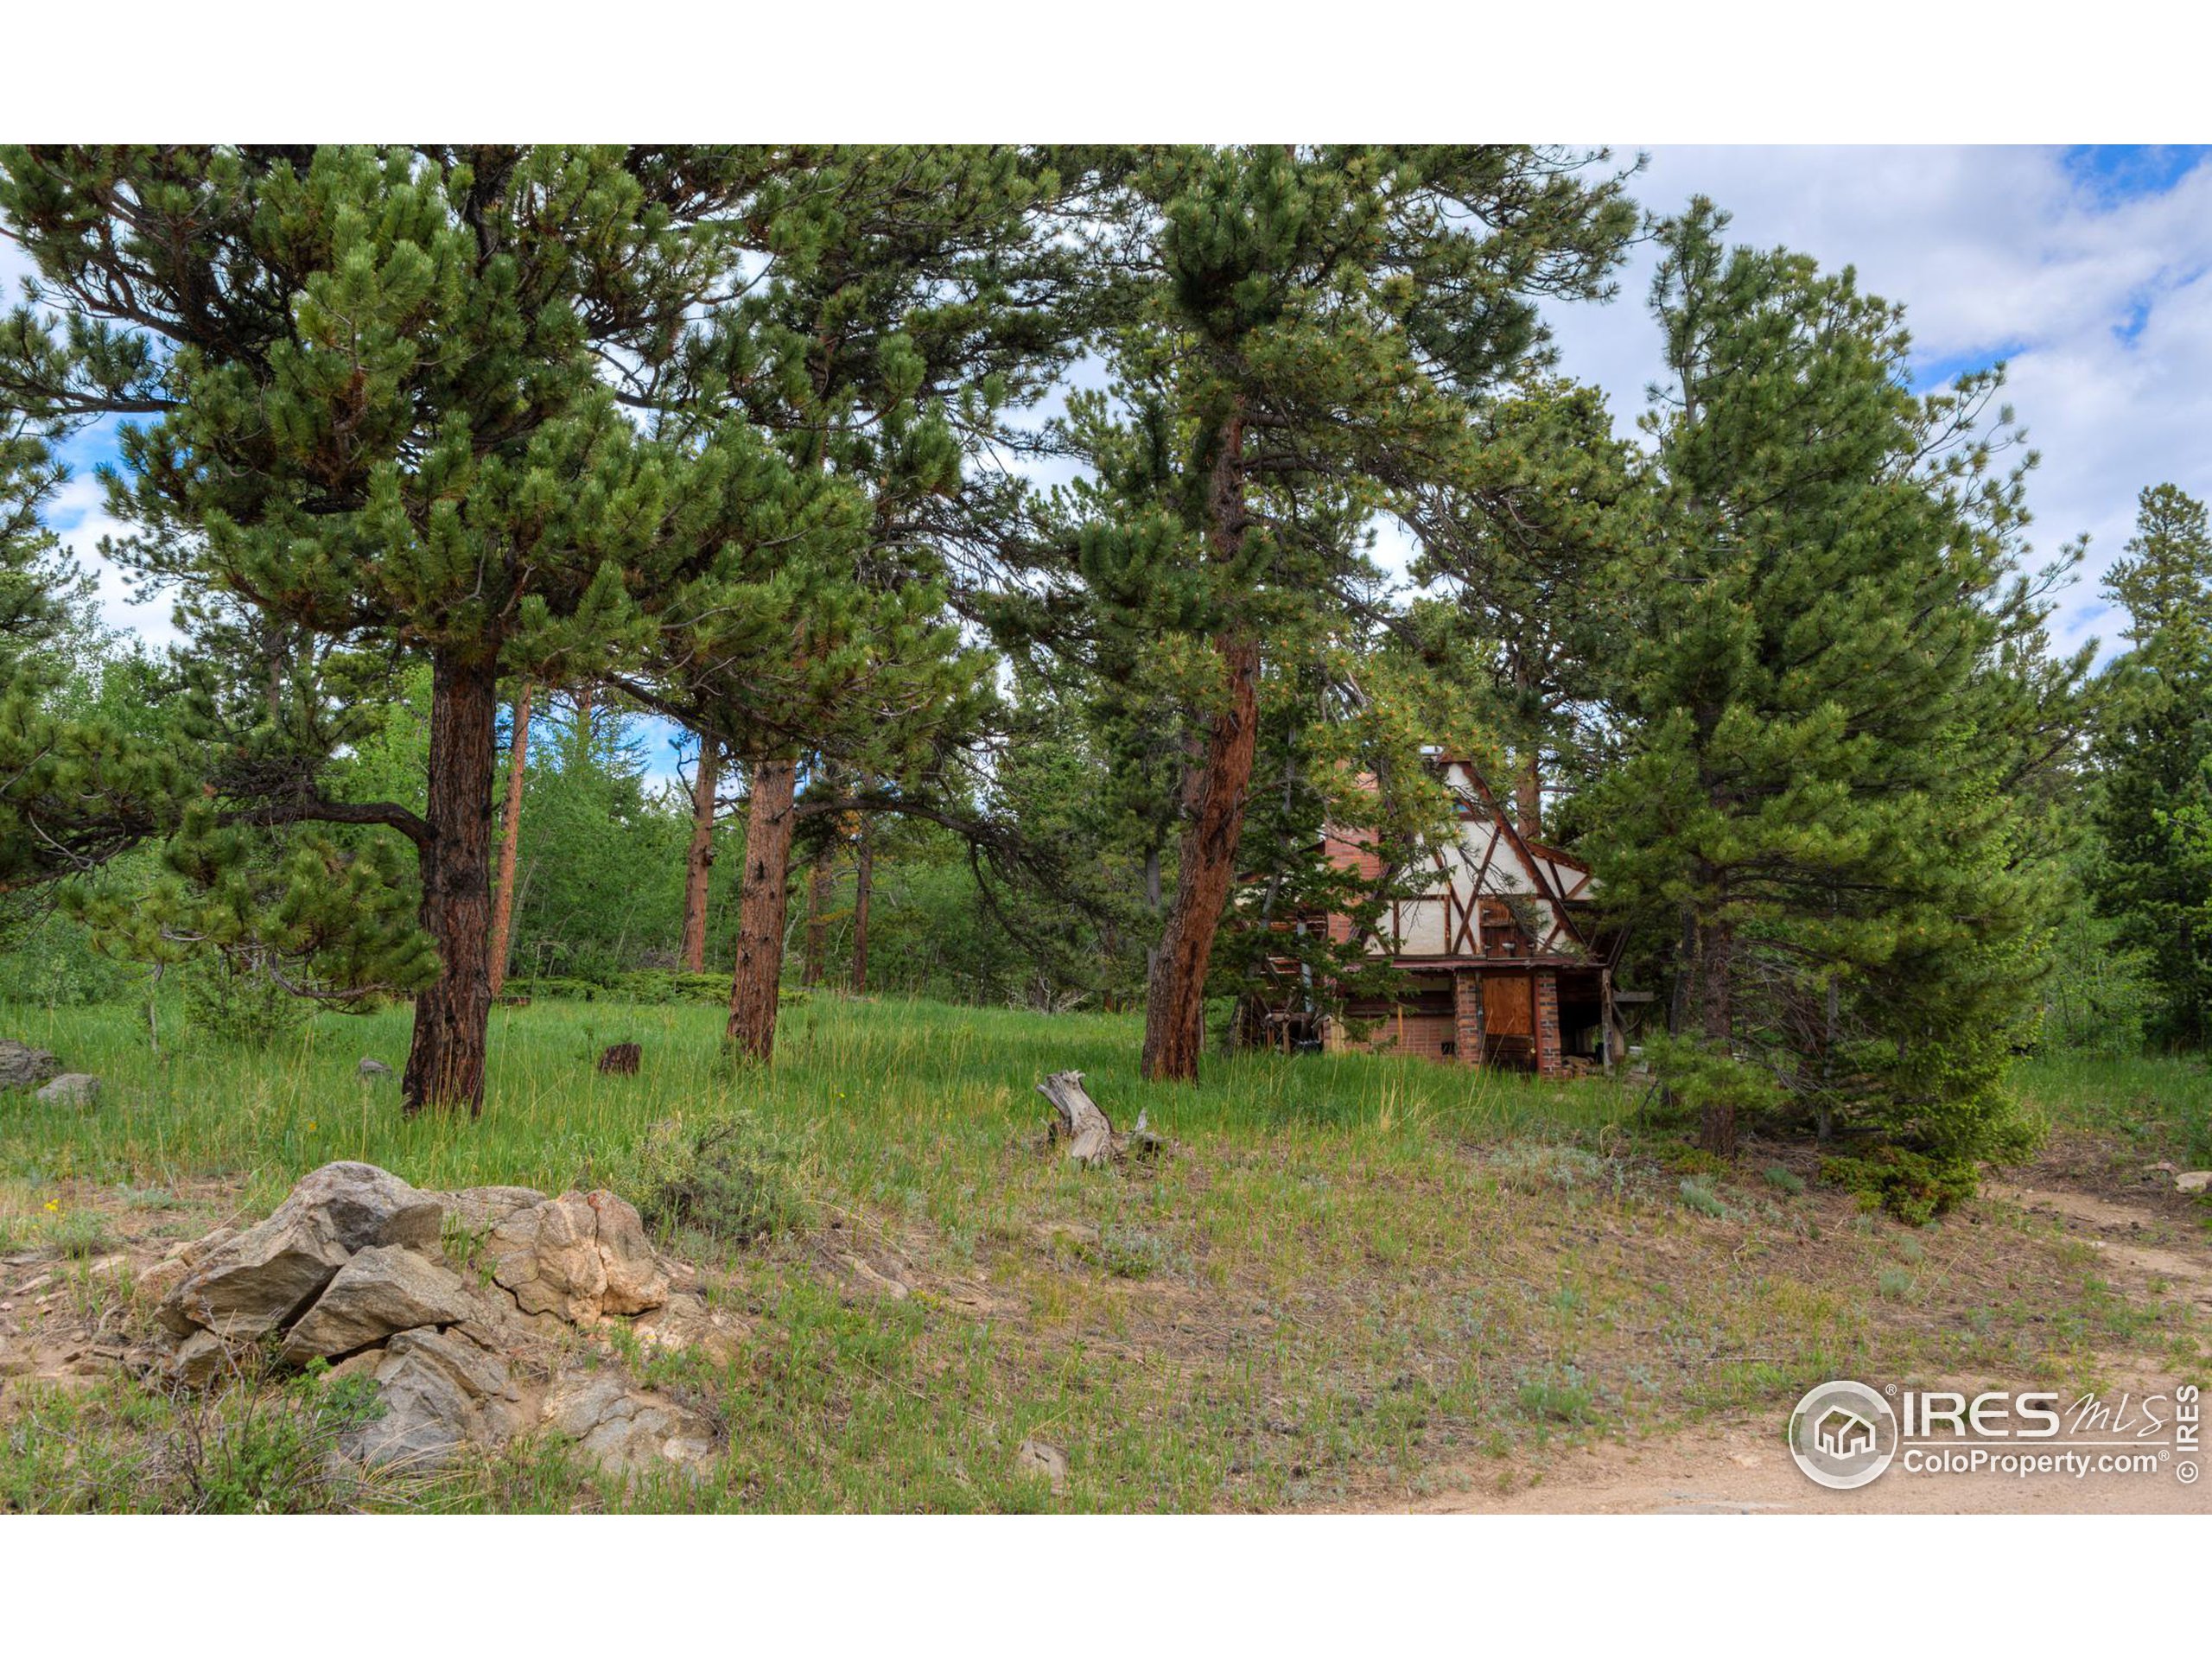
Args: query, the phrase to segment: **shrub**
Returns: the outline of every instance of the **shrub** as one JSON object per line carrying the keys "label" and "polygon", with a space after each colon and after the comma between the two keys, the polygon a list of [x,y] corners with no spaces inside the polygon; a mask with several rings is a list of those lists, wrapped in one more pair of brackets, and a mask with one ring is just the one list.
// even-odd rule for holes
{"label": "shrub", "polygon": [[1897,1146],[1878,1147],[1866,1154],[1825,1158],[1820,1168],[1822,1177],[1858,1195],[1865,1208],[1884,1211],[1910,1225],[1920,1226],[1974,1195],[1978,1185],[1978,1169],[1971,1159],[1937,1156]]}
{"label": "shrub", "polygon": [[1762,1172],[1763,1178],[1767,1183],[1790,1196],[1801,1196],[1807,1190],[1804,1181],[1792,1172],[1780,1166],[1770,1166]]}
{"label": "shrub", "polygon": [[1522,1414],[1539,1421],[1554,1421],[1578,1425],[1589,1422],[1594,1414],[1594,1400],[1580,1371],[1573,1366],[1567,1366],[1554,1376],[1532,1378],[1519,1384],[1516,1399]]}
{"label": "shrub", "polygon": [[1681,1202],[1688,1207],[1711,1218],[1727,1219],[1732,1213],[1716,1193],[1700,1178],[1684,1178],[1680,1184],[1679,1192]]}
{"label": "shrub", "polygon": [[685,1229],[724,1243],[741,1243],[804,1227],[809,1218],[794,1153],[748,1113],[734,1113],[696,1125],[676,1120],[656,1127],[639,1151],[629,1184],[631,1195],[645,1221],[665,1237]]}

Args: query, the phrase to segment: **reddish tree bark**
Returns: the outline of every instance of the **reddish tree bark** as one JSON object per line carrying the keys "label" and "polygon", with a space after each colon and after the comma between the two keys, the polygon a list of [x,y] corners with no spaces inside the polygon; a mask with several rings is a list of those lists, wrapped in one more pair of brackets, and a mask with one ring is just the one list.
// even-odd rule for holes
{"label": "reddish tree bark", "polygon": [[865,816],[859,826],[851,979],[851,990],[856,995],[865,995],[868,983],[868,920],[873,878],[873,857],[871,831]]}
{"label": "reddish tree bark", "polygon": [[1516,828],[1525,839],[1541,837],[1542,829],[1540,759],[1538,752],[1532,747],[1516,779]]}
{"label": "reddish tree bark", "polygon": [[714,738],[702,734],[694,791],[694,823],[687,858],[686,889],[681,960],[686,972],[703,973],[710,873],[714,857],[713,836],[719,766],[719,746]]}
{"label": "reddish tree bark", "polygon": [[797,768],[791,760],[761,760],[754,765],[747,820],[745,864],[741,880],[739,938],[727,1035],[742,1054],[764,1063],[772,1058],[788,905],[787,878],[795,817],[793,809]]}
{"label": "reddish tree bark", "polygon": [[489,994],[496,1000],[505,983],[511,944],[519,830],[531,702],[531,686],[524,680],[515,700],[509,772],[507,779],[488,964]]}
{"label": "reddish tree bark", "polygon": [[[1202,762],[1186,779],[1186,809],[1175,891],[1161,941],[1148,973],[1142,1076],[1148,1080],[1197,1081],[1203,1044],[1205,982],[1214,941],[1234,883],[1236,855],[1256,753],[1259,650],[1256,639],[1239,633],[1217,640],[1225,703],[1208,725]],[[1233,407],[1219,433],[1208,485],[1209,537],[1216,563],[1231,565],[1242,553],[1244,535],[1243,411]]]}
{"label": "reddish tree bark", "polygon": [[1224,641],[1220,649],[1226,672],[1229,705],[1212,722],[1193,810],[1181,837],[1178,877],[1166,927],[1148,977],[1142,1074],[1147,1080],[1197,1082],[1204,1036],[1205,986],[1213,944],[1233,886],[1236,855],[1256,751],[1256,699],[1259,654],[1255,643]]}
{"label": "reddish tree bark", "polygon": [[421,924],[437,946],[441,976],[416,1001],[412,1043],[401,1084],[404,1109],[410,1116],[426,1106],[482,1108],[490,994],[489,969],[492,785],[496,767],[497,671],[492,661],[464,663],[442,654],[434,658],[425,820],[429,829],[421,843]]}

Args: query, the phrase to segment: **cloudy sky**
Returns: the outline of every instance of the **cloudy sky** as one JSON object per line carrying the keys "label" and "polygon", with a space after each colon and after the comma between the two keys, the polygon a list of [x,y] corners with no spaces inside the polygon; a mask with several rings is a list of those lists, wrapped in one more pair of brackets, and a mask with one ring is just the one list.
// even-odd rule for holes
{"label": "cloudy sky", "polygon": [[[2094,575],[2127,539],[2136,493],[2146,484],[2171,480],[2202,498],[2212,489],[2212,162],[2202,149],[1788,148],[1654,148],[1634,190],[1648,208],[1667,213],[1702,193],[1732,211],[1738,240],[1805,250],[1827,265],[1856,264],[1866,289],[1906,304],[1916,345],[1916,376],[1925,385],[2002,358],[2011,365],[2008,393],[2044,461],[2029,485],[2036,549],[2047,554],[2079,533],[2092,537],[2086,577],[2067,597],[2060,624],[2062,645],[2103,632]],[[1624,429],[1631,427],[1656,370],[1657,334],[1643,304],[1654,255],[1644,248],[1624,275],[1620,297],[1609,306],[1567,308],[1555,319],[1564,371],[1605,387]],[[54,506],[50,522],[90,565],[108,523],[90,467],[110,452],[97,433],[71,447],[78,474]],[[132,607],[117,572],[103,570],[103,597],[111,621],[157,640],[168,638],[166,601]],[[0,243],[0,273],[12,290],[21,257]]]}
{"label": "cloudy sky", "polygon": [[[1634,192],[1651,211],[1670,213],[1701,193],[1733,213],[1736,241],[1802,249],[1827,266],[1856,265],[1865,289],[1907,306],[1917,379],[1924,387],[2003,359],[2009,365],[2006,394],[2043,461],[2028,482],[2034,547],[2047,555],[2076,535],[2090,536],[2088,562],[2055,624],[2062,645],[2113,632],[2097,594],[2096,573],[2122,549],[2142,486],[2171,480],[2202,499],[2212,486],[2212,160],[2203,149],[1996,148],[1770,148],[1654,149]],[[1621,296],[1607,307],[1565,308],[1555,318],[1564,370],[1605,388],[1622,427],[1631,425],[1655,372],[1659,335],[1643,303],[1656,257],[1647,246],[1623,277]]]}

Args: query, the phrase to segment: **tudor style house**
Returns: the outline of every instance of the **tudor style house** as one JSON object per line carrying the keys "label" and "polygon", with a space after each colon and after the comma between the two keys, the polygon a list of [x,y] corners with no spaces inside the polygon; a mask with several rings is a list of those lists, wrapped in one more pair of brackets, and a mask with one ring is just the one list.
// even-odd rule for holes
{"label": "tudor style house", "polygon": [[[1320,1040],[1330,1048],[1356,1042],[1472,1065],[1502,1065],[1554,1076],[1619,1058],[1625,1050],[1611,978],[1622,940],[1595,927],[1592,880],[1587,866],[1558,849],[1519,834],[1471,761],[1440,753],[1430,756],[1457,801],[1458,841],[1436,849],[1434,877],[1415,897],[1395,901],[1366,948],[1411,975],[1412,992],[1395,1002],[1353,1001],[1321,1026]],[[1381,864],[1363,832],[1329,833],[1326,855],[1371,880],[1381,877]],[[1354,931],[1347,917],[1326,918],[1332,938],[1349,942]]]}

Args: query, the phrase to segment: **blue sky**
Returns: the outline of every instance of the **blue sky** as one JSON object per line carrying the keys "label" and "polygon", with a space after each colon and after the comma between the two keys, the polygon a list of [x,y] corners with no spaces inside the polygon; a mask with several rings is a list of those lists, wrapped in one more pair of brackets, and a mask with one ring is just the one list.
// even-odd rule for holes
{"label": "blue sky", "polygon": [[[2042,460],[2027,485],[2034,550],[2047,556],[2079,534],[2091,538],[2082,578],[2064,597],[2053,631],[2064,646],[2111,630],[2097,591],[2098,576],[2129,537],[2138,491],[2169,480],[2203,499],[2212,485],[2212,150],[2203,147],[1745,147],[1656,148],[1634,190],[1649,209],[1668,213],[1702,193],[1732,211],[1736,240],[1800,248],[1828,266],[1855,265],[1864,288],[1904,304],[1914,341],[1916,381],[1926,386],[2002,359],[2009,368],[2005,394]],[[1604,386],[1624,430],[1643,406],[1658,337],[1643,303],[1655,258],[1646,248],[1623,275],[1620,297],[1606,308],[1562,308],[1554,316],[1564,371]]]}
{"label": "blue sky", "polygon": [[[1633,189],[1648,208],[1666,213],[1701,192],[1732,211],[1738,240],[1802,248],[1828,265],[1855,264],[1866,288],[1905,304],[1915,341],[1915,378],[1929,385],[2004,358],[2009,364],[2008,396],[2044,461],[2028,484],[2036,550],[2048,554],[2079,533],[2090,536],[2090,558],[2057,623],[2062,645],[2096,633],[2103,620],[2095,578],[2129,536],[2135,493],[2145,485],[2170,480],[2202,497],[2212,492],[2212,148],[1793,147],[1656,148]],[[1656,370],[1656,332],[1643,304],[1654,257],[1646,247],[1623,274],[1620,296],[1609,306],[1560,308],[1554,316],[1563,371],[1605,387],[1623,430],[1631,429]],[[92,566],[99,536],[113,531],[91,467],[112,455],[112,431],[92,431],[72,443],[67,457],[78,472],[49,514],[53,525]],[[169,637],[165,600],[133,607],[118,572],[102,569],[102,601],[111,622],[157,642]],[[12,289],[21,257],[0,244],[0,275]]]}

